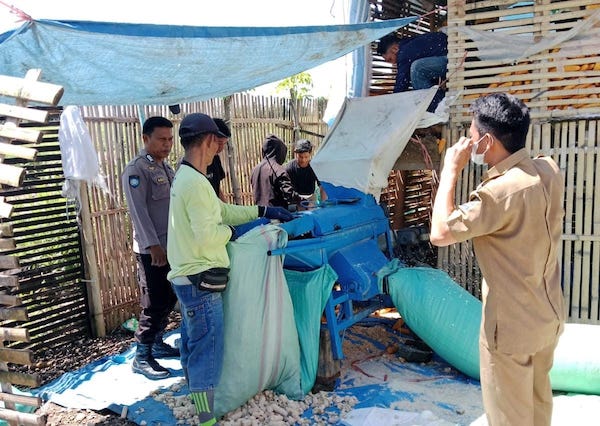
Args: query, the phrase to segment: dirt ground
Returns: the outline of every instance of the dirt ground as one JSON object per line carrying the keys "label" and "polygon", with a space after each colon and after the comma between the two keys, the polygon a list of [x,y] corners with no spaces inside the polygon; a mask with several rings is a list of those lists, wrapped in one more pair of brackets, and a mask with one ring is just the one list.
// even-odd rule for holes
{"label": "dirt ground", "polygon": [[[85,338],[64,344],[57,348],[35,353],[33,366],[21,366],[10,369],[31,374],[38,373],[42,386],[58,378],[67,372],[76,370],[99,359],[121,353],[129,349],[134,342],[133,333],[123,330],[119,330],[103,338]],[[37,410],[35,414],[47,414],[47,426],[90,426],[94,425],[131,426],[136,424],[109,410],[97,411],[88,410],[68,409],[52,403],[46,403]],[[179,313],[172,313],[167,330],[178,328],[180,321]]]}

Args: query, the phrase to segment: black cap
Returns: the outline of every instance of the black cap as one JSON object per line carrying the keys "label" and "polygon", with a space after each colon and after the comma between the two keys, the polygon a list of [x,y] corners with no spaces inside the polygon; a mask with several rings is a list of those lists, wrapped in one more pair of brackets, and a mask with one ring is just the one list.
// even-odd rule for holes
{"label": "black cap", "polygon": [[181,122],[179,129],[179,136],[183,138],[187,137],[196,136],[205,133],[212,133],[217,135],[217,136],[226,138],[227,136],[220,131],[218,126],[210,116],[200,113],[193,113],[185,116]]}
{"label": "black cap", "polygon": [[232,137],[231,136],[231,132],[229,128],[224,120],[220,118],[213,118],[214,121],[219,129],[219,131],[223,134],[228,138]]}
{"label": "black cap", "polygon": [[307,152],[311,152],[313,147],[310,141],[305,139],[300,139],[295,143],[294,152],[299,153]]}

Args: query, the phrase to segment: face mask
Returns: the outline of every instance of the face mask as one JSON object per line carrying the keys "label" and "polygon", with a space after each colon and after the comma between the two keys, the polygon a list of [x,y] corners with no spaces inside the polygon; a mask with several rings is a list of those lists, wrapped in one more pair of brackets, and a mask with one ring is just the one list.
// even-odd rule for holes
{"label": "face mask", "polygon": [[484,159],[486,153],[488,149],[488,147],[487,146],[483,153],[479,154],[477,154],[478,144],[488,135],[487,133],[472,145],[472,150],[470,158],[473,163],[479,165],[485,165],[486,163]]}

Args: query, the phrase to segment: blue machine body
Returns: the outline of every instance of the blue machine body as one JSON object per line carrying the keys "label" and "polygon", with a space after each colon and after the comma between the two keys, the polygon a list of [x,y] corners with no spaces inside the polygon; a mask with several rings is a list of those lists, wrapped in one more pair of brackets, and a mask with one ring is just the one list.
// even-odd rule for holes
{"label": "blue machine body", "polygon": [[343,359],[341,332],[383,306],[393,306],[387,297],[381,295],[378,289],[376,272],[387,264],[393,255],[392,241],[388,218],[372,196],[355,190],[348,190],[344,188],[327,187],[329,198],[317,208],[298,213],[298,218],[280,225],[288,234],[288,242],[285,248],[273,251],[271,255],[285,255],[283,268],[303,271],[315,269],[327,263],[338,273],[338,286],[332,293],[325,307],[326,325],[330,333],[334,359]]}

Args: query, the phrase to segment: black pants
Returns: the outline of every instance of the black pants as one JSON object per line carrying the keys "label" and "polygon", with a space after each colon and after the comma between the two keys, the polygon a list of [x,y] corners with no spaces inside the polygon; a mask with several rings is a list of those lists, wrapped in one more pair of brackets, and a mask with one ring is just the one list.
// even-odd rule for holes
{"label": "black pants", "polygon": [[168,323],[168,316],[175,306],[177,299],[173,291],[170,283],[166,277],[170,269],[168,264],[161,267],[151,266],[151,254],[141,254],[135,253],[138,271],[138,279],[140,294],[140,303],[141,309],[139,321],[139,325],[135,333],[136,341],[143,344],[149,344],[154,342],[157,336],[161,336],[165,329]]}

